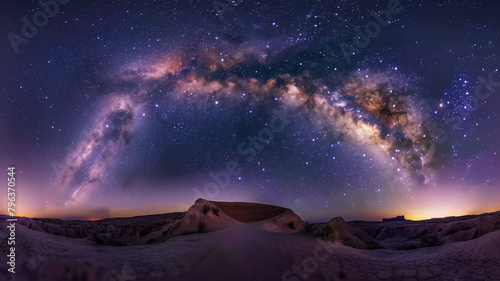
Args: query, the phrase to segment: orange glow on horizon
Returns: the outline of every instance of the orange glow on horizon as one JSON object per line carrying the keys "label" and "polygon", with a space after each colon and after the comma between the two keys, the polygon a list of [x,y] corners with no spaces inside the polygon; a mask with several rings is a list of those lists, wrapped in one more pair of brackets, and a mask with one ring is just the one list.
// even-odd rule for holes
{"label": "orange glow on horizon", "polygon": [[[420,221],[435,218],[440,218],[457,216],[476,215],[500,211],[500,206],[495,207],[491,206],[489,208],[479,209],[470,209],[470,211],[459,210],[455,210],[444,208],[438,209],[430,208],[426,209],[418,208],[412,208],[405,210],[400,210],[376,212],[371,212],[368,214],[361,212],[353,216],[357,219],[348,219],[353,220],[378,221],[384,218],[390,218],[400,215],[404,215],[407,220]],[[94,221],[110,218],[120,218],[142,216],[180,212],[173,207],[169,208],[161,207],[163,208],[159,208],[139,209],[141,208],[127,209],[123,208],[111,209],[109,216],[98,216],[87,214],[84,212],[79,212],[57,213],[53,211],[45,213],[35,212],[37,213],[17,213],[16,217],[43,218],[76,219]],[[332,218],[340,215],[333,213],[329,216]]]}
{"label": "orange glow on horizon", "polygon": [[[410,220],[423,220],[453,216],[476,215],[500,211],[500,187],[495,189],[488,185],[471,186],[469,190],[459,190],[452,187],[443,187],[418,191],[418,199],[408,202],[391,199],[389,204],[376,208],[360,205],[356,208],[334,209],[288,206],[305,220],[323,222],[340,215],[347,220],[366,220],[379,221],[383,218],[389,218],[401,215]],[[191,199],[177,198],[165,203],[161,196],[157,201],[145,208],[140,201],[135,206],[113,206],[102,208],[102,204],[91,205],[92,202],[83,201],[74,206],[64,206],[52,205],[47,201],[33,196],[24,189],[19,189],[18,196],[19,200],[16,204],[16,216],[20,217],[41,218],[51,218],[97,220],[107,218],[130,217],[187,211],[193,202],[189,203]],[[250,196],[245,198],[222,198],[214,201],[231,201],[254,202]],[[258,202],[274,205],[280,205],[272,202]],[[106,210],[103,212],[95,212],[101,208]],[[6,208],[1,213],[8,214]],[[4,200],[5,207],[8,200]],[[184,204],[178,204],[181,200]]]}

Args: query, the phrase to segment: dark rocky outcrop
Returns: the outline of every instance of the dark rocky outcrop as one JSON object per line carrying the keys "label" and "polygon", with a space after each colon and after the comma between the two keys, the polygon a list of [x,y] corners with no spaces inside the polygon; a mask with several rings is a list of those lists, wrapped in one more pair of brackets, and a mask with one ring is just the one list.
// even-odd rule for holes
{"label": "dark rocky outcrop", "polygon": [[331,242],[339,242],[346,246],[348,246],[359,249],[373,249],[382,248],[376,240],[371,237],[366,233],[362,230],[356,227],[350,225],[341,217],[337,217],[324,224],[316,228],[313,232],[313,234]]}

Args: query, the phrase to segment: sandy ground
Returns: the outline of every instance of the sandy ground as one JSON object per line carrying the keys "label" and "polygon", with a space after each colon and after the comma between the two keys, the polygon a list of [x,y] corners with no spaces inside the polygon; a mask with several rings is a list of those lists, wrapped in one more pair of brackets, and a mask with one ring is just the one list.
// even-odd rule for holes
{"label": "sandy ground", "polygon": [[[31,230],[21,225],[17,225],[16,264],[16,274],[8,273],[4,254],[0,268],[0,279],[25,281],[44,280],[101,280],[105,281],[142,280],[288,280],[292,281],[309,280],[500,280],[500,231],[495,231],[473,240],[448,244],[441,246],[402,251],[388,250],[359,250],[338,244],[327,242],[319,242],[314,238],[302,233],[274,233],[261,230],[258,223],[235,224],[220,231],[179,236],[157,244],[133,246],[102,246],[87,240],[67,238]],[[6,221],[1,221],[1,233],[5,237]],[[8,250],[3,238],[1,248],[2,254]]]}

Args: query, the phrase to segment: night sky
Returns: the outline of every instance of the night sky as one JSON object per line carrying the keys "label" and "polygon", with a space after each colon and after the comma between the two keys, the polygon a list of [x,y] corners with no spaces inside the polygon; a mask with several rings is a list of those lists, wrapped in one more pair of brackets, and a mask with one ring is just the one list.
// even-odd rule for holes
{"label": "night sky", "polygon": [[[17,214],[30,217],[97,218],[184,211],[199,197],[217,201],[245,201],[267,203],[291,208],[308,221],[327,220],[337,215],[349,219],[377,219],[399,215],[414,219],[487,212],[500,210],[500,117],[498,111],[500,87],[500,3],[496,1],[303,1],[233,1],[66,1],[60,1],[56,10],[53,4],[42,7],[35,1],[1,1],[1,42],[0,161],[3,168],[13,164],[17,170]],[[0,178],[6,183],[7,171]]]}

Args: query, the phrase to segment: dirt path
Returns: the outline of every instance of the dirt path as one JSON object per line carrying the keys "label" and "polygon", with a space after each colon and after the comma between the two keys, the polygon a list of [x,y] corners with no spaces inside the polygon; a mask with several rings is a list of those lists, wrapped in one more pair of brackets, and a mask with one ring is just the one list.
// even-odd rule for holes
{"label": "dirt path", "polygon": [[221,231],[216,235],[212,235],[206,239],[205,249],[201,250],[194,259],[193,268],[186,276],[186,280],[209,280],[206,278],[214,278],[211,280],[239,280],[243,281],[248,280],[269,280],[270,276],[275,276],[276,280],[280,280],[283,270],[293,264],[292,257],[273,243],[280,236],[288,234],[282,234],[265,232],[260,230],[251,224],[240,224]]}

